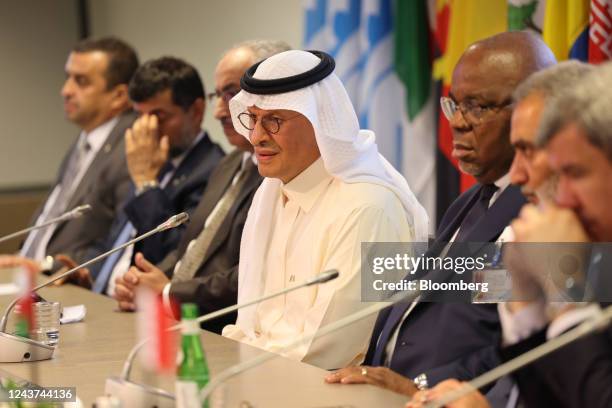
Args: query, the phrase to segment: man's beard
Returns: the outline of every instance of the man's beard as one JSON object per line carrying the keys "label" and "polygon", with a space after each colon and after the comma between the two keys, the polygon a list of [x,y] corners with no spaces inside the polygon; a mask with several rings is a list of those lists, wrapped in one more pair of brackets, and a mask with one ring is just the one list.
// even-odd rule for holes
{"label": "man's beard", "polygon": [[555,201],[555,198],[559,179],[558,175],[554,174],[548,178],[536,189],[535,193],[540,203],[550,203]]}

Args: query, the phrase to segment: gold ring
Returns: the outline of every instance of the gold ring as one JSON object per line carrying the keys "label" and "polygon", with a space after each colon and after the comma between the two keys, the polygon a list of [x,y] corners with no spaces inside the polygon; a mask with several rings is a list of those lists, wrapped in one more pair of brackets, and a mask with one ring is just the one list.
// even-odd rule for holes
{"label": "gold ring", "polygon": [[368,370],[367,372],[367,368],[363,367],[362,366],[361,371],[362,376],[367,376]]}

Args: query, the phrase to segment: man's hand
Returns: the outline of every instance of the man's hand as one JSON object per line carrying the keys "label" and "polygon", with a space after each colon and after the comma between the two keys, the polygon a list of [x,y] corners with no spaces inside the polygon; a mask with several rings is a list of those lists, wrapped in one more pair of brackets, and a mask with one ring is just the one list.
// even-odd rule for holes
{"label": "man's hand", "polygon": [[586,249],[589,238],[576,215],[570,210],[550,205],[541,210],[531,205],[526,205],[521,211],[519,218],[512,223],[516,242],[508,245],[505,251],[504,263],[512,275],[514,298],[522,301],[527,300],[532,301],[545,295],[548,301],[556,301],[571,300],[566,291],[569,287],[568,283],[580,283],[584,278],[584,270],[587,259]]}
{"label": "man's hand", "polygon": [[[65,277],[54,282],[52,285],[59,286],[70,283],[89,289],[91,289],[93,285],[93,281],[90,273],[87,268],[81,268]],[[61,274],[66,272],[71,269],[72,269],[79,265],[70,256],[63,254],[59,254],[55,256],[55,259],[64,266],[55,273],[57,274]]]}
{"label": "man's hand", "polygon": [[[449,379],[437,384],[434,388],[427,390],[419,391],[413,395],[411,401],[406,404],[405,408],[423,408],[426,404],[442,398],[447,393],[455,391],[465,384],[453,379]],[[490,408],[490,405],[482,394],[476,390],[444,406],[447,408]]]}
{"label": "man's hand", "polygon": [[547,205],[542,211],[533,205],[525,205],[521,211],[519,216],[512,224],[516,242],[531,242],[552,243],[569,242],[567,243],[589,242],[589,238],[578,218],[573,211],[565,208],[561,208],[554,205]]}
{"label": "man's hand", "polygon": [[169,155],[169,140],[167,136],[160,137],[158,127],[158,120],[156,116],[144,114],[136,120],[132,128],[127,130],[125,134],[126,152],[126,157],[128,169],[132,180],[138,189],[146,182],[155,181],[160,170],[168,159]]}
{"label": "man's hand", "polygon": [[123,311],[136,311],[135,296],[135,289],[137,282],[133,283],[135,279],[131,270],[136,268],[132,266],[129,271],[123,276],[117,277],[115,280],[115,289],[112,297],[117,300],[119,309]]}
{"label": "man's hand", "polygon": [[170,282],[167,276],[158,268],[147,260],[141,253],[137,253],[135,257],[135,264],[136,268],[130,269],[135,276],[139,285],[145,286],[152,290],[155,294],[161,294],[166,284]]}
{"label": "man's hand", "polygon": [[388,368],[383,367],[356,366],[358,367],[346,367],[328,375],[324,380],[328,383],[355,384],[371,384],[404,395],[411,396],[418,391],[413,381],[396,373]]}
{"label": "man's hand", "polygon": [[149,262],[141,253],[137,253],[135,257],[135,265],[131,267],[125,275],[116,279],[115,291],[113,297],[117,300],[120,309],[126,311],[132,311],[136,310],[135,299],[135,290],[137,286],[141,285],[149,288],[157,294],[161,294],[165,285],[170,281],[162,271],[154,265]]}

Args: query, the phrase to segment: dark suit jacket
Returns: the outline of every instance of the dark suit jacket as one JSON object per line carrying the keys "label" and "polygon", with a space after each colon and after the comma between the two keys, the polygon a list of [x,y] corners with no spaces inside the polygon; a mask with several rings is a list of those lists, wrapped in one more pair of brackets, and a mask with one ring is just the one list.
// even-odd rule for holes
{"label": "dark suit jacket", "polygon": [[[209,313],[236,303],[237,299],[238,266],[240,245],[242,232],[253,197],[262,180],[256,166],[252,166],[246,175],[245,183],[229,213],[221,225],[203,261],[192,280],[172,283],[170,295],[180,301],[197,303],[201,314]],[[190,242],[200,234],[204,227],[204,223],[231,184],[233,178],[240,168],[243,154],[241,150],[236,150],[221,161],[211,176],[206,190],[185,232],[177,249],[173,251],[158,265],[170,278],[173,274],[175,265],[184,255]],[[225,325],[235,322],[236,313],[205,323],[202,328],[219,333]]]}
{"label": "dark suit jacket", "polygon": [[[391,369],[411,379],[422,373],[427,374],[430,386],[448,378],[456,378],[460,380],[469,380],[497,365],[499,361],[496,349],[500,336],[500,327],[496,307],[489,305],[475,305],[463,303],[420,302],[402,324],[390,364]],[[503,230],[518,213],[525,201],[518,188],[509,186],[496,201],[466,239],[470,242],[494,242]],[[458,198],[449,208],[442,219],[437,237],[426,256],[438,256],[457,229],[479,196],[481,185],[476,185]],[[371,365],[380,365],[383,361],[375,361],[375,356],[380,354],[377,349],[386,347],[390,336],[401,321],[407,308],[407,304],[398,304],[382,311],[376,321],[365,363]]]}
{"label": "dark suit jacket", "polygon": [[[612,325],[605,330],[579,339],[515,372],[513,377],[519,387],[519,394],[524,406],[529,408],[551,406],[563,408],[580,408],[584,407],[595,408],[612,407]],[[608,292],[599,294],[599,299],[606,299],[599,304],[603,308],[610,306],[608,294],[611,287],[612,256],[609,252],[610,244],[606,243],[602,245],[601,257],[594,256],[599,250],[595,244],[589,270],[598,269],[603,272],[588,283],[595,288],[606,287]],[[516,344],[499,349],[503,362],[512,359],[545,342],[547,328]]]}
{"label": "dark suit jacket", "polygon": [[[198,204],[212,172],[224,155],[223,150],[206,135],[190,150],[174,173],[171,179],[164,189],[156,188],[148,190],[142,194],[132,197],[127,203],[124,210],[130,221],[140,234],[154,228],[174,214],[185,211],[191,215]],[[186,225],[182,226],[154,235],[136,244],[134,252],[142,252],[152,264],[159,262],[171,251],[177,247]]]}
{"label": "dark suit jacket", "polygon": [[[206,134],[188,153],[174,173],[165,188],[154,188],[146,191],[140,195],[135,195],[134,185],[130,182],[130,193],[121,214],[114,221],[109,235],[96,243],[87,253],[88,259],[112,248],[121,231],[128,220],[132,223],[139,235],[154,228],[174,214],[184,211],[191,215],[198,203],[212,171],[224,155],[220,147],[212,142]],[[183,225],[154,235],[136,244],[133,253],[140,252],[152,263],[157,263],[178,245],[180,238],[187,226]],[[94,281],[104,262],[103,260],[90,268]]]}
{"label": "dark suit jacket", "polygon": [[[130,111],[121,115],[118,122],[109,135],[106,141],[76,188],[66,209],[71,209],[79,205],[90,204],[92,208],[90,212],[78,219],[68,221],[57,226],[47,246],[47,254],[54,255],[61,253],[66,253],[78,259],[82,251],[94,243],[101,236],[106,236],[109,232],[112,222],[120,211],[129,190],[130,180],[125,161],[124,133],[126,129],[130,127],[136,118],[136,114]],[[56,184],[60,182],[69,158],[76,145],[75,141],[68,154],[64,157]],[[37,219],[45,205],[46,199],[33,216],[33,223]]]}

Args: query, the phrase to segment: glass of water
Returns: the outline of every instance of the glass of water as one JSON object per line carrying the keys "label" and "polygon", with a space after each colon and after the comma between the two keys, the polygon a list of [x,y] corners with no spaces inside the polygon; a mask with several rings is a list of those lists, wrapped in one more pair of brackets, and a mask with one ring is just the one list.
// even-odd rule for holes
{"label": "glass of water", "polygon": [[44,302],[37,302],[33,304],[34,320],[34,325],[30,332],[30,337],[34,340],[38,341],[50,346],[56,346],[59,341],[59,332],[61,312],[61,304],[58,302]]}

